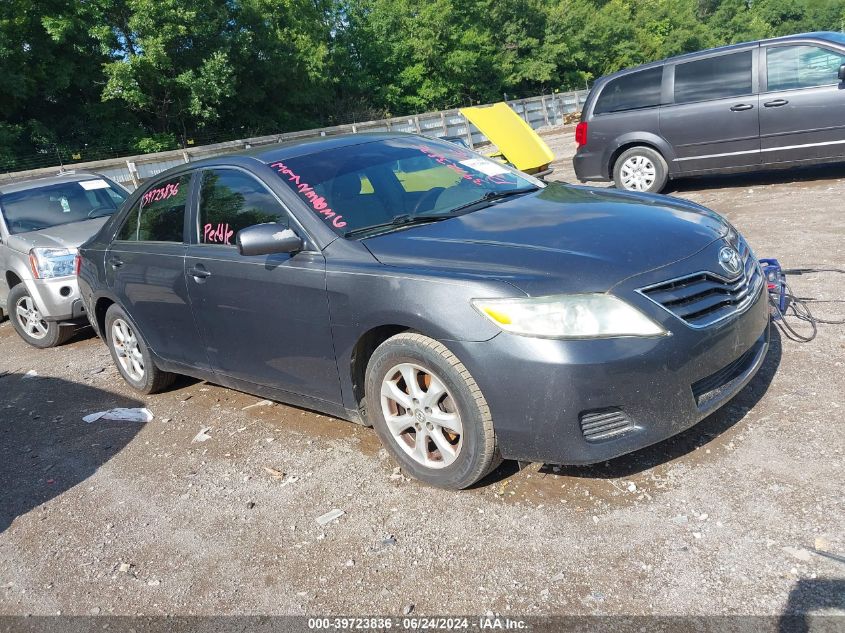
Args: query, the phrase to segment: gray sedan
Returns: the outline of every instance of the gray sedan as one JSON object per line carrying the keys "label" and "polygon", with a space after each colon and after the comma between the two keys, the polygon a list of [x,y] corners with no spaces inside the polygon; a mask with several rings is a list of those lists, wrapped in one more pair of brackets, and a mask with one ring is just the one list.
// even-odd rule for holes
{"label": "gray sedan", "polygon": [[385,446],[407,473],[434,485],[462,489],[481,479],[504,458],[574,464],[602,461],[659,441],[691,426],[732,398],[758,371],[768,348],[768,306],[761,272],[749,245],[725,219],[698,205],[664,197],[544,183],[456,145],[414,135],[376,134],[322,139],[180,166],[145,184],[81,251],[80,290],[93,325],[106,341],[126,382],[145,394],[165,387],[177,372],[373,426]]}

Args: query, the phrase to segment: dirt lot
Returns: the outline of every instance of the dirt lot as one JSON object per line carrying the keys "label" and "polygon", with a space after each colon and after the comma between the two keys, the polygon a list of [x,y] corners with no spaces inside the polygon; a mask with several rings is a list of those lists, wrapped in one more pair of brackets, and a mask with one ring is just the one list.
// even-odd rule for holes
{"label": "dirt lot", "polygon": [[[335,614],[427,614],[780,614],[786,612],[845,612],[845,510],[843,506],[843,449],[845,445],[845,327],[823,326],[814,342],[801,345],[777,336],[763,370],[731,404],[681,436],[627,457],[589,468],[518,467],[507,463],[475,489],[458,494],[429,488],[397,475],[371,430],[295,408],[262,404],[254,397],[185,378],[165,394],[140,398],[123,385],[102,343],[85,331],[63,348],[35,352],[20,341],[8,321],[0,325],[0,573],[0,614]],[[786,266],[843,266],[845,167],[677,182],[672,193],[705,204],[726,215],[749,239],[759,256],[778,256]],[[845,299],[845,276],[813,275],[793,278],[794,291],[805,296]],[[147,406],[156,416],[150,423],[83,422],[81,416],[113,406]],[[547,137],[561,157],[555,177],[571,180],[571,130]],[[335,507],[345,514],[323,528],[314,519]],[[843,317],[843,304],[827,304],[816,311]],[[192,441],[203,428],[211,439]]]}

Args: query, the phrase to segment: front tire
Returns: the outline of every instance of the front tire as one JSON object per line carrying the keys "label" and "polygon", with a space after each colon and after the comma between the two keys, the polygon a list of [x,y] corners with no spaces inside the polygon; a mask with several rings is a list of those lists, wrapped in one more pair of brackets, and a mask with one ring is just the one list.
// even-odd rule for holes
{"label": "front tire", "polygon": [[112,304],[106,312],[105,323],[105,333],[107,344],[115,364],[126,382],[135,390],[144,394],[153,394],[172,384],[175,378],[174,374],[162,371],[156,367],[147,345],[135,324],[118,304]]}
{"label": "front tire", "polygon": [[401,333],[387,340],[374,351],[366,369],[366,396],[368,417],[384,446],[407,473],[429,485],[450,489],[463,489],[483,478],[501,462],[489,407],[480,389],[467,369],[446,346],[428,337],[414,333]]}
{"label": "front tire", "polygon": [[627,150],[620,155],[614,164],[613,177],[616,188],[630,191],[641,192],[658,193],[664,189],[668,181],[668,166],[662,155],[651,147],[637,146]]}
{"label": "front tire", "polygon": [[67,326],[61,326],[57,322],[45,320],[34,300],[24,284],[20,283],[12,288],[9,294],[7,304],[10,310],[10,319],[15,330],[24,341],[35,348],[44,349],[61,345],[73,336],[74,328]]}

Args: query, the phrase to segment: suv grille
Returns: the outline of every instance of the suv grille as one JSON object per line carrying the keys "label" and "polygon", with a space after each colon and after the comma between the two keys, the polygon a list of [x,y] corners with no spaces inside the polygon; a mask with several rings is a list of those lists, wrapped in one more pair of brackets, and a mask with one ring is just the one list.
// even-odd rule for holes
{"label": "suv grille", "polygon": [[755,300],[763,286],[763,278],[759,265],[745,241],[740,237],[737,246],[744,269],[736,278],[729,280],[709,271],[697,273],[644,288],[639,291],[694,328],[703,328],[742,312]]}

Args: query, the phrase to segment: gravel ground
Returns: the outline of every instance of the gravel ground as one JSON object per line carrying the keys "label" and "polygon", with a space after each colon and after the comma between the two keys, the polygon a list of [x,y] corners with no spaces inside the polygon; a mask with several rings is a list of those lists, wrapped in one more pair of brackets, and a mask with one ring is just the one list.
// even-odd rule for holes
{"label": "gravel ground", "polygon": [[[504,465],[475,489],[456,494],[425,487],[398,474],[370,429],[186,378],[162,395],[138,397],[123,384],[102,343],[84,331],[60,349],[36,351],[23,344],[6,321],[0,329],[0,614],[402,614],[413,607],[413,614],[602,614],[661,615],[845,613],[845,512],[843,508],[843,413],[845,409],[845,327],[821,326],[817,340],[801,345],[776,335],[764,369],[730,405],[678,437],[632,455],[590,468]],[[845,167],[676,182],[671,193],[703,203],[726,215],[748,238],[759,256],[778,256],[786,266],[843,266]],[[845,277],[812,275],[793,278],[793,290],[804,296],[845,299]],[[156,416],[151,422],[82,422],[82,415],[117,406],[147,406]],[[568,159],[573,147],[570,128],[546,137],[561,158],[554,177],[574,181]],[[315,519],[334,508],[345,514],[323,527]],[[817,306],[818,313],[845,316],[842,305]]]}

